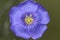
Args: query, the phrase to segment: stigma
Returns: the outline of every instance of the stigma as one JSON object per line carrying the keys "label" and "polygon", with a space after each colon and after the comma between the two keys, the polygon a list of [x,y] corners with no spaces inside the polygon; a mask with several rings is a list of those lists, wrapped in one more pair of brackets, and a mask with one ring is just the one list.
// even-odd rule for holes
{"label": "stigma", "polygon": [[25,18],[25,23],[29,25],[33,23],[33,19],[31,14],[28,16],[27,14]]}

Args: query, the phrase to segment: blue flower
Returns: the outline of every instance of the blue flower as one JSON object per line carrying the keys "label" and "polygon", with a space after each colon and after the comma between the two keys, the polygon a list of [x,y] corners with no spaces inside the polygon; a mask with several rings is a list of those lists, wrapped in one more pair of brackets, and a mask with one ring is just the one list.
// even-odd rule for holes
{"label": "blue flower", "polygon": [[40,4],[40,5],[37,3],[33,1],[25,1],[19,4],[20,5],[14,6],[12,7],[9,14],[10,20],[10,24],[11,24],[10,28],[11,30],[16,36],[21,37],[27,39],[31,38],[30,37],[34,39],[36,39],[41,38],[43,34],[47,29],[47,24],[49,23],[50,19],[48,13],[44,7]]}

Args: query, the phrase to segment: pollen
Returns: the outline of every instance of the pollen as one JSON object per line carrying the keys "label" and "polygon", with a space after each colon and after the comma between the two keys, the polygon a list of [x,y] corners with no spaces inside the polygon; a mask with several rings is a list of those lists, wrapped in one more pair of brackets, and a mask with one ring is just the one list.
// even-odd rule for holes
{"label": "pollen", "polygon": [[28,17],[26,14],[25,23],[29,25],[32,24],[33,20],[31,13]]}

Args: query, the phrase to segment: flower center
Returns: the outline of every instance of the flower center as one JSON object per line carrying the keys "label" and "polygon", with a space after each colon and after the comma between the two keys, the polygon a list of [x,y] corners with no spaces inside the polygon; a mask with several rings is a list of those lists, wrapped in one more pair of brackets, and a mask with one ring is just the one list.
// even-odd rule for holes
{"label": "flower center", "polygon": [[27,23],[28,25],[32,24],[33,20],[31,13],[28,17],[26,14],[25,23]]}

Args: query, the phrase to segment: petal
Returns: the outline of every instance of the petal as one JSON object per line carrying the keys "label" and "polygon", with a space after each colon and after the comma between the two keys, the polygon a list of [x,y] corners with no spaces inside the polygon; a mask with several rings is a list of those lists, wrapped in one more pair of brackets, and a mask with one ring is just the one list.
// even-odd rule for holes
{"label": "petal", "polygon": [[35,12],[37,10],[38,6],[35,2],[30,1],[26,1],[24,2],[19,4],[19,8],[21,8],[21,11],[25,12],[23,13],[30,12]]}
{"label": "petal", "polygon": [[37,14],[39,14],[40,19],[39,17],[40,21],[39,19],[41,25],[42,24],[48,24],[50,20],[48,13],[44,8],[40,6],[37,11]]}
{"label": "petal", "polygon": [[40,25],[31,29],[30,30],[30,35],[33,39],[37,39],[42,37],[43,33],[47,30],[47,26],[45,25]]}
{"label": "petal", "polygon": [[21,17],[23,14],[23,13],[19,8],[14,6],[14,7],[11,8],[9,15],[10,19],[10,23],[14,24],[20,22],[21,18]]}
{"label": "petal", "polygon": [[28,34],[28,30],[24,27],[21,26],[23,25],[17,24],[13,25],[9,28],[14,32],[14,33],[16,36],[21,37],[27,39],[31,38],[30,37]]}

